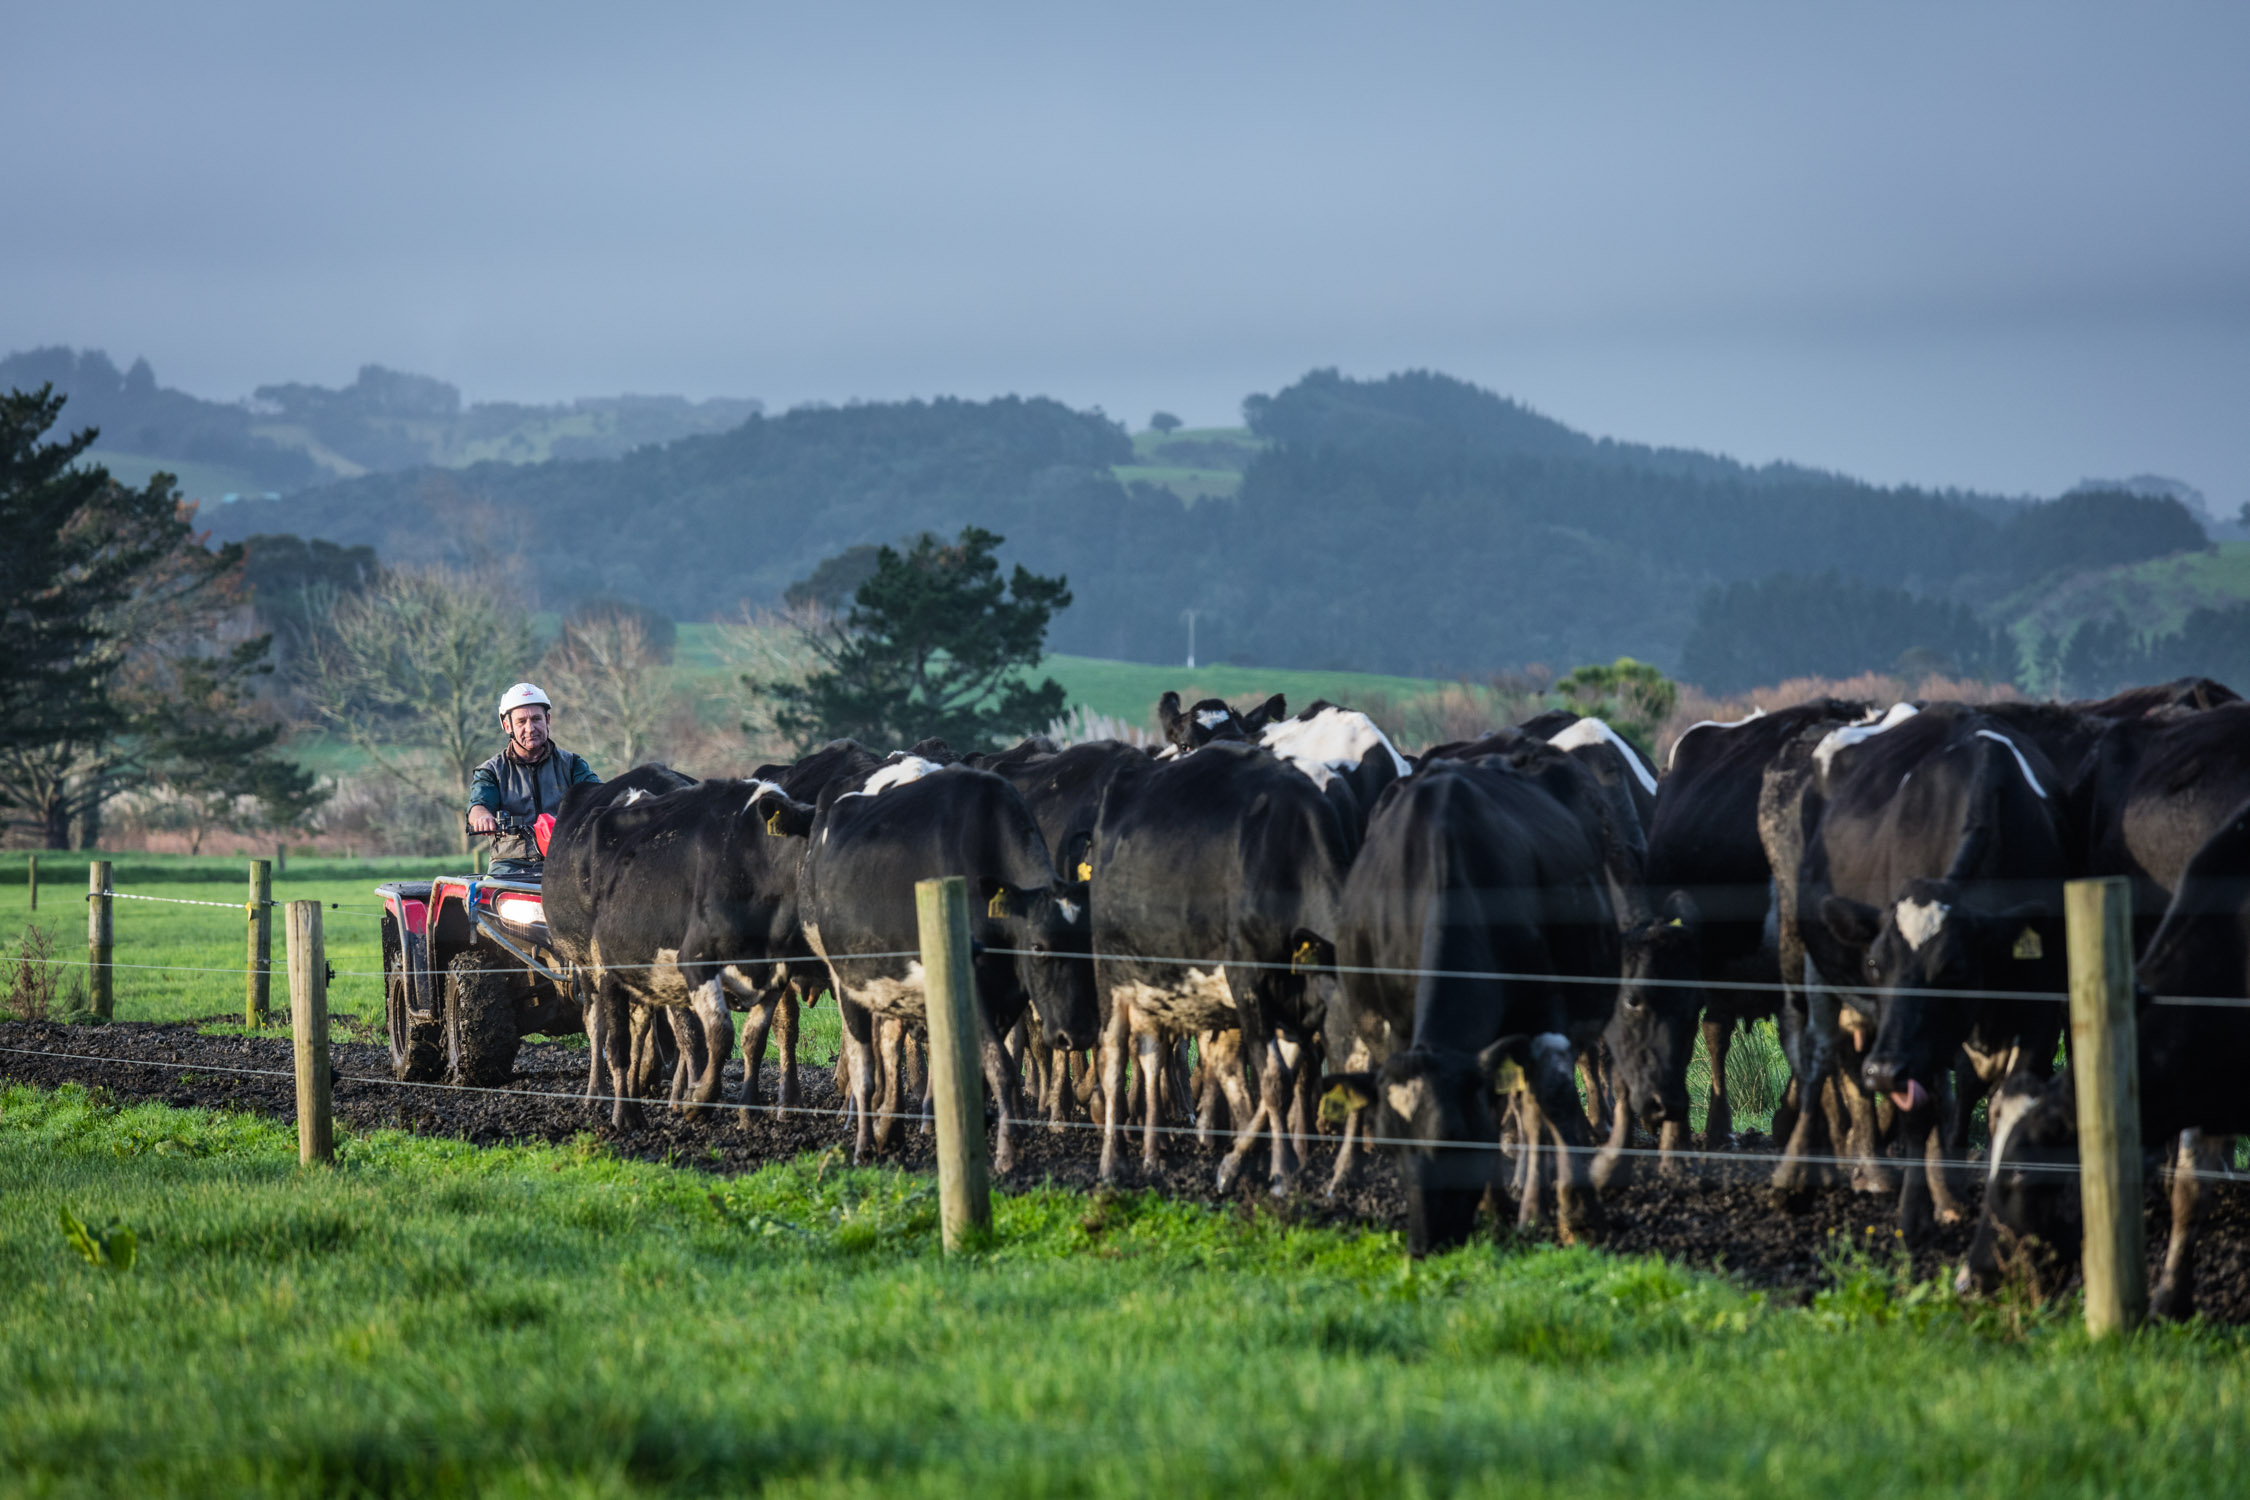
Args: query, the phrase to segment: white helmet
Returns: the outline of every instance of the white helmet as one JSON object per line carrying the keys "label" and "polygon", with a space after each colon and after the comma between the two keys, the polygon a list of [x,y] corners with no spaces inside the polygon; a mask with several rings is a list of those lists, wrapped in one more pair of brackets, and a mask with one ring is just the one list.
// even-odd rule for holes
{"label": "white helmet", "polygon": [[498,715],[502,723],[506,723],[509,712],[515,708],[528,705],[546,706],[552,712],[552,703],[540,688],[528,682],[519,682],[507,690],[499,700]]}

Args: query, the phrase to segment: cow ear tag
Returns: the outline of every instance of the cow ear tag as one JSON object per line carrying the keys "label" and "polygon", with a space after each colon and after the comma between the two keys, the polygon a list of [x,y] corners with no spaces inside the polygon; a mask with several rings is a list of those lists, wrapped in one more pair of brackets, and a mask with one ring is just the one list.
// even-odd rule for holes
{"label": "cow ear tag", "polygon": [[769,836],[784,836],[778,825],[784,809],[778,806],[769,816],[766,822],[766,831]]}
{"label": "cow ear tag", "polygon": [[1315,972],[1318,968],[1319,951],[1316,944],[1309,940],[1300,943],[1294,953],[1292,961],[1292,973]]}
{"label": "cow ear tag", "polygon": [[1678,917],[1675,917],[1668,920],[1665,925],[1669,928],[1674,929],[1679,929],[1684,927],[1684,920]]}
{"label": "cow ear tag", "polygon": [[1525,1074],[1520,1064],[1510,1058],[1503,1058],[1493,1077],[1493,1088],[1496,1095],[1506,1095],[1524,1092],[1526,1088]]}
{"label": "cow ear tag", "polygon": [[1090,882],[1093,871],[1090,859],[1085,859],[1078,864],[1076,875],[1079,882]]}
{"label": "cow ear tag", "polygon": [[1007,889],[1001,886],[993,895],[988,903],[987,912],[989,917],[997,919],[1007,917],[1009,913],[1007,902]]}
{"label": "cow ear tag", "polygon": [[2020,961],[2037,960],[2044,957],[2043,943],[2039,934],[2034,928],[2026,926],[2016,939],[2012,950],[2013,958]]}

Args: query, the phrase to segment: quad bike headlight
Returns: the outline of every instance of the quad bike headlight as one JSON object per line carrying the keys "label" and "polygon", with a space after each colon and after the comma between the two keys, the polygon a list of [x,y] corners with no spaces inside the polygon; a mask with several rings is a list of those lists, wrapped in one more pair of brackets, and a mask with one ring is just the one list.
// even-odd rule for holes
{"label": "quad bike headlight", "polygon": [[494,904],[495,913],[501,920],[517,925],[537,924],[543,921],[543,902],[537,897],[510,894],[498,897]]}

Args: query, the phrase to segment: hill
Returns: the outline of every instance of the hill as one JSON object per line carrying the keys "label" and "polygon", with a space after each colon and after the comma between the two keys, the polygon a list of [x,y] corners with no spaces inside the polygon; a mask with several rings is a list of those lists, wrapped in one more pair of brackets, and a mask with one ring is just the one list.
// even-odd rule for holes
{"label": "hill", "polygon": [[2167,509],[2163,526],[2084,495],[2047,503],[1874,485],[1793,465],[1748,466],[1720,456],[1592,438],[1489,391],[1427,371],[1359,381],[1327,369],[1244,404],[1249,429],[1131,436],[1111,421],[1042,399],[877,403],[789,413],[607,459],[376,473],[277,502],[243,502],[212,518],[222,537],[283,531],[371,545],[392,562],[509,558],[549,609],[593,593],[618,593],[689,621],[775,601],[789,583],[845,548],[976,523],[1006,535],[1012,560],[1069,578],[1075,598],[1049,639],[1064,654],[1146,662],[1177,660],[1192,608],[1205,660],[1434,678],[1634,656],[1676,669],[1699,606],[1718,589],[1782,574],[1820,576],[1983,608],[2042,576],[2204,545],[2200,529]]}
{"label": "hill", "polygon": [[677,396],[621,396],[542,406],[513,403],[463,404],[457,388],[429,377],[363,366],[352,386],[333,389],[299,382],[260,386],[248,402],[214,402],[160,385],[145,358],[121,373],[103,351],[48,346],[0,358],[0,390],[52,384],[71,399],[65,415],[72,430],[97,425],[103,434],[91,457],[122,477],[165,469],[176,473],[190,498],[211,502],[242,494],[287,493],[342,478],[419,466],[459,467],[481,461],[523,462],[616,456],[639,446],[732,428],[763,408],[754,400],[717,399],[694,403]]}

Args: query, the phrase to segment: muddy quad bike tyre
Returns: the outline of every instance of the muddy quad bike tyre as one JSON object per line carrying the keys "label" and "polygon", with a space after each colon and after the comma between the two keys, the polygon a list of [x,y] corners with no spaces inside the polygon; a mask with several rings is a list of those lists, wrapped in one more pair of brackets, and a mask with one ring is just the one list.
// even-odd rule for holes
{"label": "muddy quad bike tyre", "polygon": [[434,1082],[442,1077],[444,1066],[444,1021],[441,1014],[418,1019],[410,1006],[411,989],[404,951],[391,953],[386,962],[385,985],[387,1027],[391,1060],[395,1079],[406,1082]]}
{"label": "muddy quad bike tyre", "polygon": [[495,1086],[510,1080],[519,1043],[508,971],[488,968],[482,954],[467,951],[451,959],[444,980],[444,1030],[449,1078],[456,1085]]}

